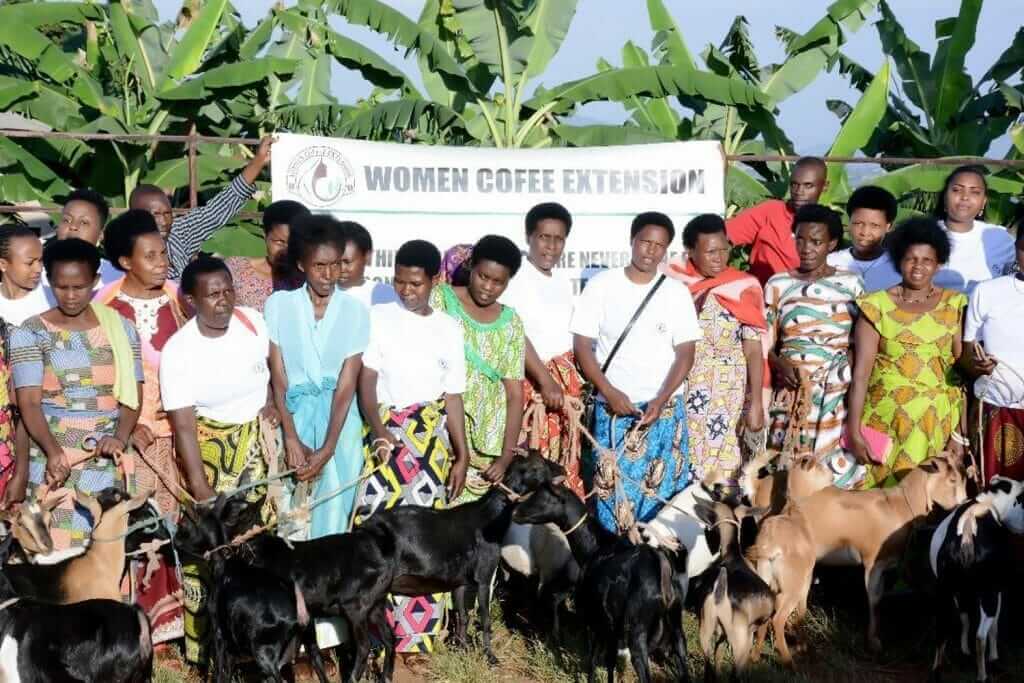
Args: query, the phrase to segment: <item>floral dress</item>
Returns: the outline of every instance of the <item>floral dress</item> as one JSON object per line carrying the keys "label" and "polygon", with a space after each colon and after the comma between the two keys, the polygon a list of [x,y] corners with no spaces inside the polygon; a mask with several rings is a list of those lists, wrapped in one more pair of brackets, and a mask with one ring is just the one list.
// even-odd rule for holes
{"label": "floral dress", "polygon": [[256,271],[252,264],[252,259],[248,257],[228,257],[225,262],[231,272],[236,296],[236,305],[248,307],[263,312],[265,303],[272,293],[281,290],[294,290],[303,284],[303,279],[300,274],[284,278],[276,278],[269,279]]}
{"label": "floral dress", "polygon": [[[431,306],[452,316],[462,327],[465,339],[465,352],[467,371],[466,391],[463,396],[468,444],[471,452],[470,467],[482,473],[501,454],[505,432],[507,399],[502,379],[522,380],[525,375],[525,332],[522,321],[512,308],[504,306],[497,319],[490,323],[479,323],[466,312],[453,289],[447,283],[436,286],[431,295]],[[470,498],[478,497],[483,491],[473,485],[470,477],[466,488]]]}
{"label": "floral dress", "polygon": [[722,306],[714,295],[708,295],[698,315],[698,320],[703,332],[703,338],[697,341],[694,365],[690,373],[686,401],[691,465],[695,468],[695,476],[700,480],[716,470],[734,484],[742,463],[738,428],[742,417],[747,393],[747,366],[742,343],[748,340],[760,342],[761,331],[748,325],[741,324],[736,317]]}

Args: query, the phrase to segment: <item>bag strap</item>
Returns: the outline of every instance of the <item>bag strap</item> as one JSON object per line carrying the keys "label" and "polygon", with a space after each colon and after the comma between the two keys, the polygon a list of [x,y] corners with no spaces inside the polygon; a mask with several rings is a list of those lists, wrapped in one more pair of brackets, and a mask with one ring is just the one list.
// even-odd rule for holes
{"label": "bag strap", "polygon": [[640,304],[613,346],[601,368],[602,375],[606,373],[613,359],[636,322],[655,294],[666,279],[666,275],[662,274]]}

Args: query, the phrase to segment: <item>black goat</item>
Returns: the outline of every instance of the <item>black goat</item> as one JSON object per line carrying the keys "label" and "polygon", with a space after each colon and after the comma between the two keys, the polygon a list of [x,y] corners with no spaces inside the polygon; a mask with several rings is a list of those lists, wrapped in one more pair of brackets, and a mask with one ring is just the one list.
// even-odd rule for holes
{"label": "black goat", "polygon": [[[142,683],[152,678],[152,645],[150,625],[144,612],[138,607],[107,599],[93,599],[66,605],[51,604],[28,598],[18,598],[5,573],[0,573],[0,681],[20,681],[24,683],[62,683],[66,681],[103,681],[107,683]],[[0,545],[0,567],[7,561],[13,536],[8,536]]]}
{"label": "black goat", "polygon": [[[336,649],[342,672],[348,671],[348,680],[355,681],[362,678],[370,648],[369,628],[374,625],[384,641],[386,658],[382,679],[389,679],[393,671],[394,646],[385,616],[385,600],[392,577],[391,554],[395,545],[387,530],[359,528],[349,533],[331,535],[307,541],[288,542],[272,534],[263,533],[239,545],[236,553],[250,564],[298,586],[311,619],[300,639],[321,682],[327,682],[323,661],[317,645],[313,619],[339,617],[348,621],[355,654],[349,657],[346,643]],[[221,497],[214,504],[198,509],[187,509],[176,538],[176,544],[182,552],[201,555],[218,545],[211,540],[219,533],[232,537],[245,530],[253,520],[252,511],[258,509],[259,505],[247,505],[242,499]]]}
{"label": "black goat", "polygon": [[675,551],[643,545],[635,546],[605,530],[587,514],[584,504],[574,493],[562,486],[548,486],[539,490],[518,506],[512,517],[518,523],[554,523],[567,535],[574,557],[583,570],[576,592],[576,607],[587,629],[589,658],[588,681],[595,681],[599,657],[603,654],[609,683],[613,683],[618,651],[624,645],[628,647],[635,672],[640,683],[650,682],[649,652],[669,645],[682,680],[687,680],[685,635],[682,626],[683,611],[687,593],[686,554],[685,546]]}
{"label": "black goat", "polygon": [[519,498],[565,474],[563,469],[534,452],[524,457],[513,458],[504,476],[501,488],[493,488],[477,501],[441,510],[415,506],[401,506],[376,513],[360,527],[369,532],[386,534],[394,538],[395,547],[391,559],[393,571],[389,592],[399,595],[414,596],[453,590],[453,603],[456,619],[453,634],[457,642],[466,642],[469,591],[475,589],[484,650],[491,665],[498,663],[491,646],[490,594],[492,581],[499,564],[501,547],[511,521],[512,510]]}
{"label": "black goat", "polygon": [[984,492],[958,506],[944,518],[932,535],[929,552],[930,567],[937,580],[938,601],[937,606],[936,646],[931,673],[931,681],[940,681],[940,670],[947,641],[960,633],[962,654],[969,654],[968,627],[975,629],[975,649],[977,681],[988,681],[988,666],[998,660],[998,625],[1005,593],[1015,572],[1011,535],[1024,533],[1024,483],[998,476],[992,479]]}

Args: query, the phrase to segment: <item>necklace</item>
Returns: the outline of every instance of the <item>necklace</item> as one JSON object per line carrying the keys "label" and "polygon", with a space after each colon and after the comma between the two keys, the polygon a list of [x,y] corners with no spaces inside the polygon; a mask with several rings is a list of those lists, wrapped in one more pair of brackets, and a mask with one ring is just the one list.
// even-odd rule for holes
{"label": "necklace", "polygon": [[935,289],[934,285],[931,286],[927,294],[923,298],[915,299],[909,299],[905,297],[905,288],[902,284],[899,286],[898,297],[901,302],[910,304],[926,302],[935,295]]}

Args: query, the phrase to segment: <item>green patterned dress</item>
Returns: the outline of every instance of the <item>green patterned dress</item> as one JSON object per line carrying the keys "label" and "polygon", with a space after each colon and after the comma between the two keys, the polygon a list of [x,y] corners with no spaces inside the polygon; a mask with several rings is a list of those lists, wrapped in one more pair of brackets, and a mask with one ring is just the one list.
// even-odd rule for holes
{"label": "green patterned dress", "polygon": [[472,318],[465,310],[451,286],[443,283],[434,288],[431,297],[431,306],[452,316],[464,331],[467,378],[466,390],[463,395],[468,443],[470,450],[470,469],[466,489],[459,501],[478,498],[486,488],[479,486],[473,471],[482,472],[501,454],[505,429],[507,400],[502,380],[507,379],[521,381],[525,374],[525,333],[522,321],[512,308],[505,306],[497,319],[490,323],[481,323]]}
{"label": "green patterned dress", "polygon": [[967,304],[966,296],[953,290],[944,290],[937,305],[929,312],[917,313],[900,310],[888,291],[882,290],[858,299],[861,313],[875,328],[881,337],[873,369],[868,382],[862,424],[890,435],[894,444],[885,464],[870,467],[865,487],[894,485],[907,473],[924,460],[943,450],[960,419],[963,397],[955,377],[953,344],[957,333],[961,328],[963,312]]}

